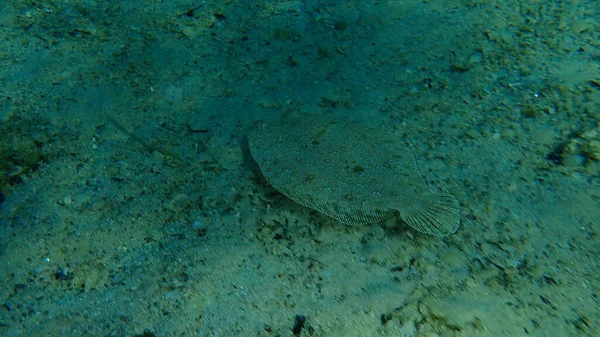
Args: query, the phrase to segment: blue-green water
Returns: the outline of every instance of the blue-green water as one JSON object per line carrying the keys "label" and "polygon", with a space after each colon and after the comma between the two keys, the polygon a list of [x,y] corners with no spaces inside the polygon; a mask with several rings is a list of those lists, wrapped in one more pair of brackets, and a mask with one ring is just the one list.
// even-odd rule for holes
{"label": "blue-green water", "polygon": [[[401,336],[405,337],[504,336],[599,336],[600,172],[600,6],[593,0],[551,1],[524,0],[336,1],[13,1],[0,1],[0,336]],[[427,183],[459,198],[462,222],[456,233],[445,238],[428,237],[393,219],[369,226],[348,227],[293,202],[268,185],[248,153],[246,131],[258,121],[288,111],[336,115],[393,130],[411,149]]]}

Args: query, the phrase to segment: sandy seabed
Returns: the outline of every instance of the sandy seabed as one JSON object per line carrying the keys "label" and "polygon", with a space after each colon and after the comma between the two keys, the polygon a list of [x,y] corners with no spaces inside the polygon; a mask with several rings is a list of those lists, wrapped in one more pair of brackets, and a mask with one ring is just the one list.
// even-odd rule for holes
{"label": "sandy seabed", "polygon": [[[536,0],[324,1],[175,1],[8,0],[0,3],[0,213],[0,336],[116,336],[131,337],[208,336],[438,337],[600,336],[600,235],[600,8],[595,0],[547,1]],[[269,186],[256,170],[246,146],[245,133],[256,121],[292,110],[337,115],[393,130],[411,146],[427,182],[459,197],[463,221],[457,233],[442,239],[419,234],[397,220],[363,227],[347,227],[294,203]]]}

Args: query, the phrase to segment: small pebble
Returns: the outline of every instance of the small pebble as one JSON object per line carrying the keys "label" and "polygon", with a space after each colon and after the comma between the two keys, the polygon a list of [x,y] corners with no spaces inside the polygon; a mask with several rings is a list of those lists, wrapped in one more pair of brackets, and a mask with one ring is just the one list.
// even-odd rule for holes
{"label": "small pebble", "polygon": [[501,133],[502,137],[505,138],[513,138],[515,136],[515,132],[511,129],[503,129]]}
{"label": "small pebble", "polygon": [[467,130],[466,135],[467,136],[472,139],[476,139],[480,138],[480,133],[476,130],[472,129],[468,129],[470,130]]}
{"label": "small pebble", "polygon": [[412,320],[405,323],[400,330],[400,332],[403,336],[407,337],[411,337],[415,335],[417,331],[416,332],[416,327],[413,321]]}
{"label": "small pebble", "polygon": [[578,154],[569,154],[565,156],[564,156],[561,161],[562,165],[566,167],[577,167],[583,165],[585,162],[585,158],[582,156]]}
{"label": "small pebble", "polygon": [[62,204],[66,206],[70,205],[72,202],[72,197],[70,196],[65,196],[62,200]]}
{"label": "small pebble", "polygon": [[200,230],[204,228],[204,222],[200,220],[195,220],[192,224],[192,228],[195,230]]}

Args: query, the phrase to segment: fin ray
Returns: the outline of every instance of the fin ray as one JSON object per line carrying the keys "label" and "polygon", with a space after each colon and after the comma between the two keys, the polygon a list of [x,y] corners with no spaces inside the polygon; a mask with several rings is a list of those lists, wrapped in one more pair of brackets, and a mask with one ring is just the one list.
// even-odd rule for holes
{"label": "fin ray", "polygon": [[460,210],[458,202],[454,196],[447,194],[441,194],[427,194],[417,199],[407,208],[402,210],[401,215],[402,220],[408,224],[412,228],[422,233],[442,237],[455,233],[459,226],[460,222]]}

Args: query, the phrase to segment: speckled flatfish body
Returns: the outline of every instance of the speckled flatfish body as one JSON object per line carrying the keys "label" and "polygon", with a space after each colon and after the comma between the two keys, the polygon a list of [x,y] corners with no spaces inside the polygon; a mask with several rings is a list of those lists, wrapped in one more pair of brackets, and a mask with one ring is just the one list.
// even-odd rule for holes
{"label": "speckled flatfish body", "polygon": [[423,233],[438,236],[446,236],[456,231],[460,223],[459,206],[454,196],[429,190],[418,170],[409,149],[399,135],[388,129],[371,127],[362,123],[337,117],[302,113],[288,113],[275,119],[258,122],[247,134],[251,154],[268,182],[277,190],[299,204],[316,210],[345,224],[360,225],[379,222],[398,215],[409,226]]}

